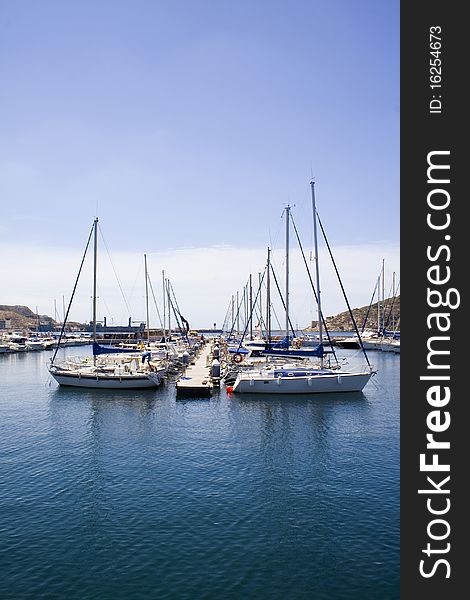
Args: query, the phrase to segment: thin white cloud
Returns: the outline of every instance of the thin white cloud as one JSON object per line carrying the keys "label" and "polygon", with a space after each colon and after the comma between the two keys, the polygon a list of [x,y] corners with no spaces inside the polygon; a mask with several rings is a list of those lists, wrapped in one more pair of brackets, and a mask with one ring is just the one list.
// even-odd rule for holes
{"label": "thin white cloud", "polygon": [[[228,246],[217,247],[183,248],[162,252],[148,253],[148,269],[161,311],[162,268],[171,281],[182,313],[195,328],[215,324],[221,325],[232,295],[241,292],[252,272],[255,297],[259,271],[263,271],[266,259],[266,250],[262,248],[239,248]],[[24,304],[54,317],[54,299],[58,312],[62,314],[62,296],[69,298],[74,284],[83,250],[6,244],[0,244],[1,257],[0,274],[1,289],[0,304]],[[102,248],[99,265],[99,319],[106,315],[109,323],[124,324],[130,315],[136,321],[145,320],[145,291],[143,254],[129,252],[111,252],[112,265],[106,252]],[[386,294],[390,291],[393,272],[399,273],[399,247],[395,244],[365,244],[336,247],[334,254],[352,307],[368,305],[383,259],[386,267]],[[302,328],[317,316],[308,278],[299,251],[292,250],[291,257],[290,300],[292,321]],[[328,256],[323,249],[320,257],[323,306],[323,313],[328,316],[345,310],[345,304]],[[92,288],[91,255],[85,264],[71,312],[71,320],[88,321],[91,317],[91,300]],[[284,289],[284,254],[280,251],[272,254],[280,285]],[[152,297],[150,303],[150,324],[159,325]],[[283,324],[281,304],[276,300],[276,310]],[[127,302],[127,307],[120,290],[120,285]],[[114,270],[120,279],[117,283]]]}

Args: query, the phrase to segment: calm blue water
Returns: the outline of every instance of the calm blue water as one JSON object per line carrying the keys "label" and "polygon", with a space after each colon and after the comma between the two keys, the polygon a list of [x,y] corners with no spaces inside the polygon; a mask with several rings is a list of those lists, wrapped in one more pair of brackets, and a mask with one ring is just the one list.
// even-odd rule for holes
{"label": "calm blue water", "polygon": [[[390,353],[370,353],[380,372],[361,394],[329,395],[306,397],[227,397],[225,392],[206,400],[176,400],[173,385],[156,391],[119,392],[60,388],[50,383],[46,367],[50,352],[0,356],[1,487],[0,492],[0,599],[31,600],[245,599],[386,600],[399,598],[399,357]],[[74,354],[85,349],[68,349]]]}

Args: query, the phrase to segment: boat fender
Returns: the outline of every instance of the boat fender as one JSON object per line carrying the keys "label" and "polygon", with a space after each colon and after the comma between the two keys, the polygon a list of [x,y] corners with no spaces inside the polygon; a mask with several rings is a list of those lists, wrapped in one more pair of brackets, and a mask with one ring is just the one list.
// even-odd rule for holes
{"label": "boat fender", "polygon": [[242,354],[238,353],[234,355],[233,361],[236,363],[241,363],[243,361],[243,357]]}
{"label": "boat fender", "polygon": [[341,374],[338,374],[337,376],[337,380],[338,384],[341,384],[342,383],[342,379]]}

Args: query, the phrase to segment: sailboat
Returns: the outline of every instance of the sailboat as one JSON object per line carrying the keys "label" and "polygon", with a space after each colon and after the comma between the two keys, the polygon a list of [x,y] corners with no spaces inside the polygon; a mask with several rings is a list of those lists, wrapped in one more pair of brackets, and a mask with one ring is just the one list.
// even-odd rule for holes
{"label": "sailboat", "polygon": [[[316,298],[319,328],[319,342],[316,351],[320,364],[314,364],[310,362],[306,365],[301,366],[296,363],[288,363],[289,354],[284,355],[284,364],[266,362],[264,366],[256,370],[239,372],[232,389],[236,393],[303,394],[340,392],[361,392],[375,372],[370,368],[363,371],[344,371],[340,369],[325,368],[323,346],[323,333],[317,232],[317,213],[316,208],[314,182],[310,181],[311,187],[313,219],[314,253],[316,280]],[[286,340],[289,341],[289,206],[286,210],[286,285],[285,296],[286,318]],[[278,357],[283,357],[279,351]]]}
{"label": "sailboat", "polygon": [[[151,363],[150,358],[150,353],[138,354],[135,349],[128,350],[116,347],[102,346],[97,342],[97,313],[96,309],[97,299],[97,236],[98,218],[95,218],[85,251],[85,255],[93,233],[94,239],[93,300],[93,357],[68,358],[57,365],[55,361],[64,331],[67,318],[73,298],[73,293],[62,328],[57,347],[51,361],[49,372],[59,385],[77,387],[114,389],[154,388],[160,386],[165,370]],[[84,254],[82,261],[82,266],[85,258]],[[74,290],[78,282],[78,278]]]}

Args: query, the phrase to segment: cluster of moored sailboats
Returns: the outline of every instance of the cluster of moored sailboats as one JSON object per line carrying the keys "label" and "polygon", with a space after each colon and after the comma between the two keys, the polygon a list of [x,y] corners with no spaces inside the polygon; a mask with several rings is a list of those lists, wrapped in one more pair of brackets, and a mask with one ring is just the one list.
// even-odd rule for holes
{"label": "cluster of moored sailboats", "polygon": [[[351,310],[322,225],[316,209],[314,181],[311,181],[311,192],[313,221],[315,274],[311,275],[301,247],[317,307],[319,332],[315,343],[305,342],[295,336],[289,313],[289,233],[291,226],[291,208],[287,206],[284,213],[286,221],[286,272],[283,304],[285,311],[285,334],[278,340],[271,333],[271,318],[270,280],[272,268],[269,249],[265,271],[259,282],[259,287],[243,334],[237,337],[233,334],[234,320],[231,328],[224,328],[225,334],[211,342],[211,352],[214,380],[224,381],[230,393],[303,394],[362,391],[375,373],[365,351],[378,341],[360,333]],[[81,387],[122,389],[158,387],[170,371],[187,364],[198,351],[199,343],[190,340],[187,332],[181,332],[177,340],[170,341],[164,335],[160,342],[151,342],[148,333],[148,299],[147,304],[147,340],[137,345],[104,346],[97,343],[96,318],[97,281],[96,274],[97,233],[98,218],[95,218],[86,248],[94,234],[93,325],[93,356],[64,359],[58,362],[58,347],[51,361],[50,374],[61,385]],[[348,307],[358,342],[364,356],[364,367],[357,369],[347,369],[337,355],[322,312],[318,252],[317,224],[321,229]],[[257,336],[247,335],[248,322],[253,324],[253,310],[258,298],[261,316],[261,290],[267,294],[264,327],[260,326]],[[400,345],[393,338],[389,345]],[[64,328],[59,339],[59,348],[63,334]],[[208,377],[212,376],[208,364]],[[146,289],[148,279],[146,270]]]}
{"label": "cluster of moored sailboats", "polygon": [[[391,295],[387,300],[385,297],[385,262],[383,259],[381,271],[378,277],[372,297],[362,325],[360,333],[354,336],[343,338],[336,340],[336,344],[341,348],[357,349],[363,346],[365,350],[392,352],[398,354],[400,353],[400,341],[399,318],[396,322],[395,315],[395,306],[399,285],[395,287],[395,273],[393,273]],[[378,292],[376,329],[366,329],[367,323],[376,291]]]}
{"label": "cluster of moored sailboats", "polygon": [[92,356],[80,356],[68,357],[59,362],[53,360],[49,372],[60,385],[79,387],[112,389],[149,388],[158,387],[169,373],[173,373],[180,365],[188,364],[190,358],[199,348],[199,342],[185,343],[181,338],[173,341],[132,344],[124,344],[120,346],[103,346],[94,342]]}
{"label": "cluster of moored sailboats", "polygon": [[[58,345],[58,339],[50,336],[42,335],[26,335],[20,332],[16,333],[5,333],[0,339],[0,354],[29,352],[55,349]],[[62,340],[61,346],[65,347],[85,345],[89,343],[89,339],[79,336],[73,336],[69,335]]]}
{"label": "cluster of moored sailboats", "polygon": [[[295,337],[289,314],[289,234],[291,226],[291,209],[288,205],[284,211],[286,226],[286,241],[285,260],[286,272],[284,294],[282,301],[285,311],[285,336],[280,340],[275,341],[271,334],[271,299],[270,286],[271,266],[269,248],[266,268],[256,294],[255,303],[261,291],[264,277],[266,276],[266,289],[265,334],[254,341],[252,335],[246,340],[247,327],[238,343],[229,348],[233,356],[232,362],[233,366],[226,379],[230,383],[229,390],[236,393],[291,394],[305,394],[339,392],[361,392],[375,372],[372,367],[362,344],[361,348],[364,354],[365,364],[363,368],[350,370],[344,368],[337,356],[322,313],[318,244],[317,223],[321,229],[340,282],[341,282],[323,227],[319,219],[316,207],[314,182],[311,181],[315,272],[313,278],[310,273],[304,253],[301,248],[317,307],[319,332],[316,346],[307,346]],[[359,340],[360,335],[347,299],[345,294],[345,299]],[[253,302],[251,312],[247,323],[253,320]]]}
{"label": "cluster of moored sailboats", "polygon": [[[171,333],[166,337],[166,330],[160,342],[151,341],[148,320],[148,289],[147,293],[147,340],[136,343],[122,343],[118,345],[100,345],[97,340],[97,261],[98,239],[98,219],[95,217],[86,248],[93,236],[94,242],[93,310],[92,356],[65,357],[60,362],[57,358],[64,334],[67,318],[73,298],[73,293],[49,369],[50,374],[60,385],[78,387],[110,389],[141,389],[158,387],[168,373],[175,369],[175,365],[178,361],[183,364],[188,362],[191,354],[196,353],[200,342],[191,341],[186,330],[185,336],[171,341]],[[146,270],[146,287],[148,279]]]}

